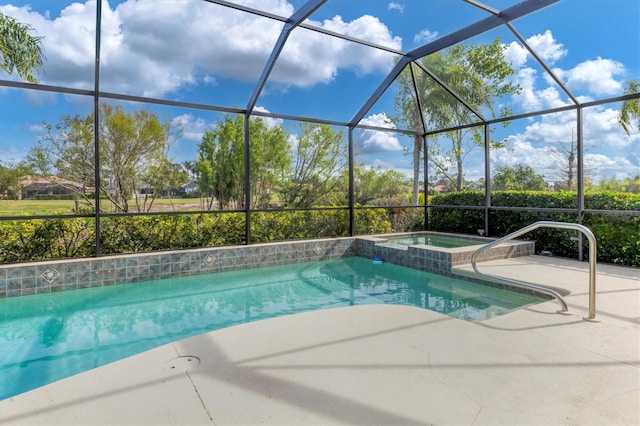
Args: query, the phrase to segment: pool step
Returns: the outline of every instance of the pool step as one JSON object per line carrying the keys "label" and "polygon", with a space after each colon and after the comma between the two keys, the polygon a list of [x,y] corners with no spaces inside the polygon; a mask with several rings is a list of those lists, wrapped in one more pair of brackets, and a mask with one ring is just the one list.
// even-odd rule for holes
{"label": "pool step", "polygon": [[[536,272],[532,274],[530,269],[523,267],[523,262],[528,265],[536,262],[526,260],[529,258],[534,258],[538,256],[527,256],[523,257],[496,260],[485,262],[477,267],[481,270],[508,279],[515,280],[553,290],[564,296],[571,293],[564,288],[550,285],[548,284],[554,281],[553,277],[558,272],[554,268],[536,264]],[[476,273],[471,264],[464,264],[452,267],[451,272],[454,276],[458,276],[470,278],[486,282],[491,280]]]}

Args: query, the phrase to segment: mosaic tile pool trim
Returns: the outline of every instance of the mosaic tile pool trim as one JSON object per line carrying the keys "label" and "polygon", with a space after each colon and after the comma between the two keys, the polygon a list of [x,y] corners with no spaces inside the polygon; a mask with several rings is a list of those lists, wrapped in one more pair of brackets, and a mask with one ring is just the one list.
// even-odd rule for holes
{"label": "mosaic tile pool trim", "polygon": [[185,250],[165,252],[108,256],[97,258],[70,259],[20,264],[0,265],[0,298],[61,291],[80,288],[95,287],[124,283],[234,270],[265,266],[272,266],[298,262],[329,259],[355,255],[355,238],[329,239],[260,244],[248,246],[236,246]]}
{"label": "mosaic tile pool trim", "polygon": [[[20,264],[0,265],[0,298],[54,292],[80,288],[94,287],[133,282],[267,266],[272,266],[305,261],[323,260],[355,255],[369,258],[380,257],[385,261],[420,270],[445,275],[452,275],[451,267],[469,263],[474,249],[464,248],[447,249],[430,246],[400,246],[386,243],[386,239],[372,236],[363,236],[260,244],[245,246],[217,247],[164,252],[108,256],[97,258],[70,259]],[[534,243],[515,241],[496,247],[478,257],[479,261],[507,258],[534,254]]]}

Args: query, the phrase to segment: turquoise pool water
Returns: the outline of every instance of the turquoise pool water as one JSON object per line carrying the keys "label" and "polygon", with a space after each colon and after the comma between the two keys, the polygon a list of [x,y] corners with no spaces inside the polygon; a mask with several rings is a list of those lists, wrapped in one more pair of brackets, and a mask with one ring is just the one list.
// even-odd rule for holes
{"label": "turquoise pool water", "polygon": [[483,244],[482,241],[461,237],[432,234],[423,234],[421,235],[411,235],[404,237],[391,238],[388,241],[392,243],[410,246],[411,245],[429,245],[444,248],[455,248]]}
{"label": "turquoise pool water", "polygon": [[2,299],[0,306],[0,400],[49,383],[182,338],[256,320],[313,310],[353,305],[390,303],[417,306],[467,320],[485,319],[522,306],[543,301],[536,297],[423,272],[387,263],[373,264],[371,259],[353,257],[340,259],[186,277]]}

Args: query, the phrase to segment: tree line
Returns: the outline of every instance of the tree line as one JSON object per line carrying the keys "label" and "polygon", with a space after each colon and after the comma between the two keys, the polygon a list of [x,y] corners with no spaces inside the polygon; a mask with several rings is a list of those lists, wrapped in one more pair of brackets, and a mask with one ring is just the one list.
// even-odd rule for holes
{"label": "tree line", "polygon": [[[93,115],[62,116],[58,123],[44,123],[44,134],[28,154],[26,160],[15,164],[0,164],[0,193],[6,198],[18,198],[21,190],[20,180],[32,175],[41,177],[74,193],[85,208],[92,210],[97,207],[96,190],[107,203],[101,203],[101,211],[130,212],[149,212],[155,200],[170,188],[178,188],[191,181],[204,210],[228,210],[245,209],[249,199],[251,209],[288,208],[308,208],[316,206],[348,206],[349,182],[347,147],[343,133],[325,124],[300,123],[294,134],[287,132],[282,124],[270,125],[260,117],[249,118],[249,174],[246,180],[245,154],[244,115],[226,115],[205,132],[197,147],[196,160],[179,163],[170,160],[169,149],[182,135],[182,129],[170,119],[163,120],[154,113],[143,109],[127,113],[122,107],[102,103],[100,107],[98,124],[99,148],[96,154]],[[397,171],[369,167],[357,163],[354,172],[355,202],[365,205],[384,199],[400,197],[407,193],[410,184],[407,177]],[[96,183],[96,158],[99,179]]]}
{"label": "tree line", "polygon": [[[176,188],[193,181],[203,210],[231,210],[244,209],[248,199],[251,209],[292,208],[308,208],[320,206],[347,206],[349,190],[348,155],[343,133],[325,124],[301,123],[290,134],[282,124],[271,125],[258,116],[249,118],[249,174],[247,186],[245,159],[244,115],[226,115],[205,132],[197,147],[197,158],[180,164],[171,160],[169,154],[172,144],[182,136],[182,129],[171,119],[163,120],[154,113],[143,109],[131,112],[103,103],[100,107],[98,131],[100,136],[98,163],[100,182],[96,185],[96,157],[93,113],[86,116],[62,116],[58,123],[43,123],[45,133],[29,153],[25,161],[12,164],[0,163],[0,194],[4,198],[19,198],[21,183],[28,176],[44,177],[76,194],[77,199],[89,210],[96,209],[96,190],[108,202],[101,206],[102,211],[129,212],[146,212],[151,210],[157,197],[165,194],[167,188]],[[411,205],[415,181],[395,170],[383,170],[356,163],[354,169],[354,195],[356,205]],[[494,190],[550,190],[545,177],[529,166],[518,164],[513,167],[500,167],[494,171],[491,184]],[[637,192],[640,176],[619,181],[612,177],[589,185],[590,190],[598,189]],[[555,189],[573,190],[575,182],[568,171]],[[458,181],[452,182],[445,173],[438,182],[445,187],[444,192],[457,191]],[[462,180],[468,190],[471,183]]]}

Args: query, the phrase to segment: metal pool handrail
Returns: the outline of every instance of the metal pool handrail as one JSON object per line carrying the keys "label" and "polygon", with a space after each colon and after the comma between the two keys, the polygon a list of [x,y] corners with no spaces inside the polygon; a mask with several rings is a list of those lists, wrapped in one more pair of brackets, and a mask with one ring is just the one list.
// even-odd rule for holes
{"label": "metal pool handrail", "polygon": [[559,293],[552,289],[520,281],[505,278],[480,272],[476,265],[476,256],[481,253],[499,244],[516,238],[531,231],[541,227],[545,227],[578,230],[586,236],[589,242],[589,316],[583,319],[596,322],[596,306],[595,302],[596,292],[596,259],[597,245],[595,237],[591,231],[583,225],[572,223],[545,221],[538,221],[519,230],[498,239],[475,250],[471,257],[471,264],[475,273],[482,277],[488,278],[499,283],[515,286],[521,288],[531,289],[556,298],[561,305],[562,309],[559,313],[568,313],[567,305],[564,299]]}

